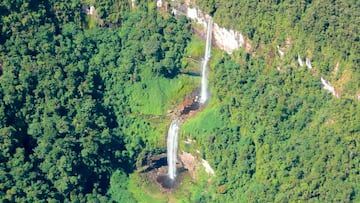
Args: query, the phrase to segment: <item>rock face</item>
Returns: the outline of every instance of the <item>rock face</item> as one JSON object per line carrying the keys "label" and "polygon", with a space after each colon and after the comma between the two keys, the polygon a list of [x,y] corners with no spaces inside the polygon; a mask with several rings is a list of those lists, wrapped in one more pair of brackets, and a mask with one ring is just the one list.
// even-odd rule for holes
{"label": "rock face", "polygon": [[193,178],[195,178],[195,174],[194,173],[196,170],[196,161],[195,157],[191,154],[183,151],[179,156],[180,159],[183,164],[184,168],[187,168],[185,169],[189,170],[190,174],[192,177]]}
{"label": "rock face", "polygon": [[192,111],[195,111],[199,109],[200,105],[198,100],[199,100],[198,96],[193,97],[195,98],[189,98],[191,97],[185,98],[185,99],[180,105],[180,116],[188,114]]}
{"label": "rock face", "polygon": [[279,45],[277,45],[277,49],[279,57],[282,58],[283,58],[285,54],[286,53],[281,50]]}
{"label": "rock face", "polygon": [[84,13],[88,15],[92,16],[96,15],[96,8],[93,6],[87,7],[89,6],[83,6],[82,8]]}
{"label": "rock face", "polygon": [[193,92],[188,95],[187,94],[183,101],[183,102],[180,103],[175,110],[168,110],[167,112],[168,116],[174,119],[179,119],[179,120],[181,123],[193,116],[199,111],[202,109],[200,104],[199,101],[199,95],[198,97],[199,92],[198,90],[194,90]]}
{"label": "rock face", "polygon": [[228,54],[230,54],[235,50],[239,49],[240,47],[244,46],[245,43],[243,35],[240,33],[231,29],[229,30],[223,27],[220,27],[218,24],[214,23],[213,30],[214,40],[215,45],[221,49],[225,50]]}
{"label": "rock face", "polygon": [[162,0],[157,0],[157,7],[162,7]]}
{"label": "rock face", "polygon": [[310,69],[312,69],[312,67],[311,62],[309,58],[306,58],[306,63],[305,61],[306,66]]}
{"label": "rock face", "polygon": [[[196,175],[195,173],[198,169],[200,165],[199,160],[198,160],[190,153],[189,153],[182,151],[182,152],[179,156],[184,168],[187,169],[192,177],[192,178],[196,178],[195,175]],[[207,161],[203,159],[201,159],[201,164],[205,169],[206,172],[210,175],[215,175],[215,172]]]}
{"label": "rock face", "polygon": [[339,96],[335,90],[335,88],[328,82],[323,78],[321,76],[321,83],[323,84],[324,88],[325,89],[331,93],[336,97],[338,98]]}
{"label": "rock face", "polygon": [[[246,41],[241,33],[235,30],[219,26],[215,21],[212,28],[213,40],[214,45],[230,54],[241,47],[244,47],[247,52],[251,52],[251,44]],[[202,11],[197,8],[192,8],[189,1],[185,1],[185,4],[179,6],[172,9],[172,14],[183,14],[194,21],[203,26],[205,31],[207,28],[207,23],[210,16],[208,14],[204,14]]]}
{"label": "rock face", "polygon": [[206,160],[202,159],[202,164],[205,168],[205,170],[208,174],[213,175],[216,173],[214,171],[208,162]]}
{"label": "rock face", "polygon": [[[229,54],[230,54],[235,50],[239,49],[239,48],[244,46],[245,42],[243,35],[240,33],[231,29],[227,29],[223,27],[221,27],[216,23],[214,21],[212,30],[213,34],[213,40],[215,45]],[[206,14],[204,14],[199,10],[200,9],[187,7],[187,17],[195,21],[200,24],[204,27],[207,28],[207,23],[208,19],[210,16]]]}
{"label": "rock face", "polygon": [[298,63],[301,68],[302,66],[303,68],[304,64],[299,54],[298,55]]}
{"label": "rock face", "polygon": [[96,10],[94,6],[90,6],[89,15],[93,16],[94,14],[95,16],[95,10]]}

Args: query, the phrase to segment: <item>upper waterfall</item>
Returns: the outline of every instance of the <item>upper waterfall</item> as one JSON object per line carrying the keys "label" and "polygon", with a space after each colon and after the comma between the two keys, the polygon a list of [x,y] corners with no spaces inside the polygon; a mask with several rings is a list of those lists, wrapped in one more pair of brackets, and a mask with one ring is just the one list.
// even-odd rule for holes
{"label": "upper waterfall", "polygon": [[210,16],[207,25],[207,31],[206,42],[205,53],[204,58],[202,62],[202,73],[201,86],[200,103],[204,103],[206,102],[208,98],[208,94],[207,83],[208,83],[207,79],[207,75],[206,68],[209,60],[211,56],[211,49],[212,31],[212,26],[213,22],[211,17]]}

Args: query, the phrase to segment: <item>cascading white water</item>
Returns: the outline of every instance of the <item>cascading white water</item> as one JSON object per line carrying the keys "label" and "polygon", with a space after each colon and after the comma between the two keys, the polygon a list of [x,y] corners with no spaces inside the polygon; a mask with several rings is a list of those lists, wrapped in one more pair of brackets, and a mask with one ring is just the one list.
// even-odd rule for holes
{"label": "cascading white water", "polygon": [[212,26],[213,22],[211,17],[210,16],[208,21],[207,28],[207,32],[206,43],[205,54],[204,58],[202,62],[202,73],[201,86],[200,103],[204,103],[207,101],[208,97],[207,82],[208,84],[206,70],[207,64],[210,58],[211,54],[211,49],[212,31]]}
{"label": "cascading white water", "polygon": [[180,124],[178,120],[173,120],[171,124],[168,132],[167,143],[167,151],[168,171],[168,175],[171,180],[174,180],[176,176],[176,164],[177,158],[178,138],[178,133],[180,128]]}
{"label": "cascading white water", "polygon": [[[177,148],[178,148],[178,135],[180,128],[180,122],[177,120],[173,120],[170,126],[168,131],[167,144],[167,153],[168,171],[168,175],[169,179],[174,180],[175,180],[176,174]],[[207,32],[206,45],[205,54],[204,58],[202,62],[202,73],[201,88],[200,103],[204,103],[208,100],[207,84],[206,67],[208,62],[210,58],[211,50],[212,27],[213,22],[211,16],[208,21]]]}

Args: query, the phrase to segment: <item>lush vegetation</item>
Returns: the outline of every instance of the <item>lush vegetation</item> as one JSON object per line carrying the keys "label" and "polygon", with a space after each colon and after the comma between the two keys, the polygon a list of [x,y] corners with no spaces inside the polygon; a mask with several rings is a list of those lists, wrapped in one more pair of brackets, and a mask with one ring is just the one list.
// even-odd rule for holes
{"label": "lush vegetation", "polygon": [[[163,137],[163,128],[156,129],[147,117],[162,115],[169,106],[171,100],[176,100],[174,91],[189,89],[185,81],[192,80],[184,76],[176,77],[182,65],[182,54],[190,37],[189,28],[185,18],[175,19],[173,17],[160,15],[148,5],[139,5],[137,11],[131,12],[117,11],[119,19],[118,28],[95,27],[87,30],[86,17],[82,10],[81,2],[73,1],[69,2],[47,1],[40,2],[2,1],[0,5],[1,32],[0,61],[1,65],[0,88],[0,161],[0,201],[17,202],[91,201],[98,200],[102,202],[113,200],[131,201],[132,197],[128,190],[128,174],[133,171],[140,152],[145,148],[160,148]],[[162,121],[157,127],[167,125]],[[117,10],[111,10],[113,15]],[[104,12],[100,17],[106,17]]]}
{"label": "lush vegetation", "polygon": [[215,193],[210,193],[199,195],[199,200],[207,202],[215,201],[224,202],[257,202],[318,201],[322,202],[337,201],[355,201],[359,199],[359,150],[358,145],[360,133],[360,109],[359,102],[349,99],[337,99],[323,90],[317,78],[307,76],[311,71],[304,69],[290,69],[281,73],[274,69],[269,72],[264,71],[265,61],[263,57],[247,57],[247,53],[237,52],[238,61],[231,60],[227,55],[219,54],[213,56],[212,61],[211,78],[213,89],[213,97],[208,107],[196,117],[189,120],[183,125],[183,136],[195,139],[200,147],[202,154],[216,169],[215,185],[209,185]]}
{"label": "lush vegetation", "polygon": [[[241,31],[251,41],[255,54],[266,55],[266,63],[264,67],[273,67],[287,65],[297,59],[298,53],[303,59],[306,57],[310,58],[317,72],[332,82],[342,94],[350,97],[354,97],[356,93],[359,93],[360,87],[359,81],[360,77],[359,69],[360,65],[360,38],[358,34],[360,26],[359,20],[360,14],[360,1],[341,0],[327,1],[313,0],[297,1],[285,0],[263,1],[252,1],[247,0],[243,1],[201,0],[196,0],[196,4],[201,8],[214,16],[214,20],[223,26]],[[284,64],[278,63],[274,60],[277,44],[286,52]]]}
{"label": "lush vegetation", "polygon": [[[206,107],[182,125],[181,138],[195,139],[197,144],[179,145],[187,151],[201,150],[199,156],[208,160],[217,173],[210,180],[203,170],[197,174],[197,181],[185,176],[182,187],[172,193],[163,193],[134,171],[148,153],[164,152],[166,126],[169,122],[165,112],[182,100],[184,95],[191,92],[198,83],[198,78],[179,73],[196,71],[197,59],[203,55],[204,44],[190,34],[190,25],[184,17],[175,18],[163,10],[157,11],[154,1],[135,1],[136,7],[131,7],[131,1],[55,0],[34,1],[0,1],[0,201],[5,202],[155,202],[172,201],[195,202],[293,202],[300,201],[323,202],[360,202],[360,148],[360,103],[354,97],[360,89],[359,76],[359,2],[355,1],[274,1],[257,2],[247,1],[197,1],[201,8],[213,15],[218,23],[243,31],[253,45],[253,54],[238,50],[230,56],[214,49],[209,72],[212,97]],[[320,75],[328,78],[343,92],[340,100],[327,93],[321,86]],[[298,53],[312,59],[315,71],[298,67],[295,61]],[[83,5],[95,5],[97,13],[91,16],[85,14]],[[278,43],[287,52],[282,60],[275,54]],[[333,71],[337,63],[339,71]]]}
{"label": "lush vegetation", "polygon": [[[355,94],[360,90],[359,56],[360,46],[358,34],[359,24],[357,20],[360,7],[359,2],[351,1],[266,1],[262,2],[248,1],[208,1],[196,0],[200,8],[213,15],[215,21],[224,26],[241,30],[252,44],[254,53],[236,52],[230,57],[221,53],[213,54],[211,61],[212,100],[204,111],[187,122],[183,127],[183,136],[196,139],[203,155],[216,169],[215,185],[209,184],[209,193],[196,195],[199,201],[210,202],[284,202],[303,201],[326,202],[338,201],[345,202],[358,202],[360,198],[359,170],[360,106]],[[342,99],[337,99],[323,90],[319,76],[328,77],[342,94]],[[296,62],[298,54],[311,58],[316,71],[298,67]],[[285,50],[285,57],[281,59],[276,54],[277,44]]]}

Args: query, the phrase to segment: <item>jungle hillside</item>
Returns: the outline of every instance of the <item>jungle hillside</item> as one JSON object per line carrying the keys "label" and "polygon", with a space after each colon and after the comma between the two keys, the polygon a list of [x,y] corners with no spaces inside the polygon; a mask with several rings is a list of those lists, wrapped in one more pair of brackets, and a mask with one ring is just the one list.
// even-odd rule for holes
{"label": "jungle hillside", "polygon": [[[201,35],[201,26],[182,15],[174,15],[171,8],[181,1],[163,1],[160,9],[157,1],[121,0],[40,0],[1,0],[0,5],[0,202],[7,202],[360,202],[360,1],[335,0],[331,1],[308,0],[302,1],[280,0],[263,1],[209,0],[184,1],[212,16],[215,22],[227,28],[241,32],[252,47],[251,51],[241,48],[229,54],[213,46],[208,72],[210,99],[202,108],[182,124],[179,136],[179,151],[185,151],[209,162],[216,174],[211,176],[202,171],[194,177],[186,177],[178,189],[164,192],[150,183],[140,172],[149,156],[166,152],[166,135],[171,120],[169,114],[191,94],[199,90],[200,61],[204,54],[205,42]],[[324,77],[333,85],[338,96],[329,93],[320,81]],[[304,58],[310,58],[313,68],[301,67],[297,62],[299,55]],[[280,55],[278,46],[286,54]],[[192,140],[190,145],[183,140]]]}

